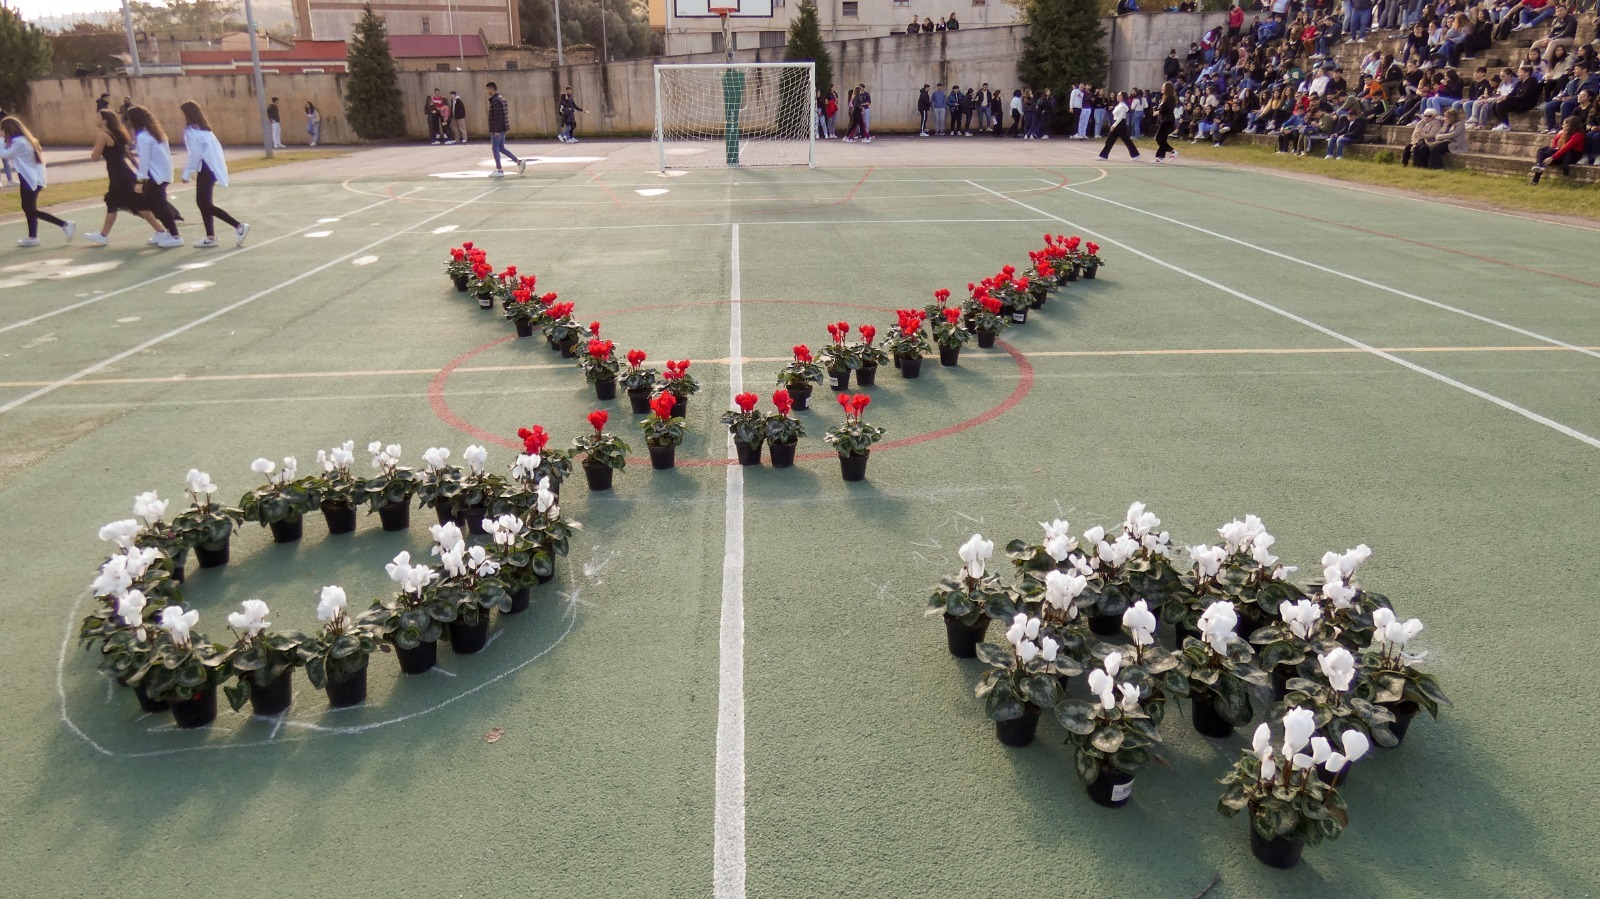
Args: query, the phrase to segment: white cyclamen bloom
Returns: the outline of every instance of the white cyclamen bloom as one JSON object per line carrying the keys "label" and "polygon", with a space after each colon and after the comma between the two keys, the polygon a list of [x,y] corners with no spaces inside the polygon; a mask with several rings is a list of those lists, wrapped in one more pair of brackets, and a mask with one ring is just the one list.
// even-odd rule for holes
{"label": "white cyclamen bloom", "polygon": [[1335,579],[1325,582],[1321,590],[1321,595],[1330,602],[1335,610],[1341,610],[1350,608],[1357,593],[1356,589],[1346,584],[1341,580]]}
{"label": "white cyclamen bloom", "polygon": [[1372,550],[1363,543],[1341,554],[1330,551],[1325,553],[1321,560],[1322,568],[1336,567],[1340,570],[1342,579],[1348,580],[1353,574],[1355,570],[1371,556]]}
{"label": "white cyclamen bloom", "polygon": [[1253,543],[1256,537],[1265,533],[1264,526],[1260,518],[1254,515],[1247,515],[1243,521],[1236,519],[1224,525],[1218,529],[1219,534],[1223,539],[1228,553],[1232,554]]}
{"label": "white cyclamen bloom", "polygon": [[1312,750],[1311,755],[1313,762],[1320,764],[1324,762],[1331,756],[1332,750],[1331,745],[1326,738],[1319,736],[1315,736],[1310,740],[1310,745]]}
{"label": "white cyclamen bloom", "polygon": [[385,570],[390,578],[397,583],[401,582],[404,576],[403,572],[410,567],[410,556],[409,551],[402,551],[396,555],[392,561],[385,566]]}
{"label": "white cyclamen bloom", "polygon": [[424,461],[429,471],[437,471],[446,467],[451,452],[446,448],[438,447],[433,447],[423,452]]}
{"label": "white cyclamen bloom", "polygon": [[1077,547],[1076,539],[1070,535],[1056,535],[1047,538],[1043,544],[1046,554],[1055,562],[1059,564],[1065,561],[1073,549]]}
{"label": "white cyclamen bloom", "polygon": [[550,488],[549,477],[543,477],[538,483],[536,490],[536,510],[538,514],[544,515],[556,505],[557,496]]}
{"label": "white cyclamen bloom", "polygon": [[283,458],[280,466],[278,478],[278,483],[287,483],[295,479],[298,468],[298,463],[296,457],[292,456],[288,456]]}
{"label": "white cyclamen bloom", "polygon": [[531,480],[537,473],[539,466],[543,463],[539,454],[519,454],[513,463],[511,471],[513,477],[522,480]]}
{"label": "white cyclamen bloom", "polygon": [[184,611],[178,606],[167,606],[161,611],[160,627],[168,633],[174,643],[181,645],[188,645],[191,630],[198,621],[199,613],[195,610]]}
{"label": "white cyclamen bloom", "polygon": [[1101,526],[1095,526],[1086,531],[1083,536],[1084,543],[1090,546],[1095,546],[1104,540],[1105,534],[1105,528]]}
{"label": "white cyclamen bloom", "polygon": [[1157,624],[1155,617],[1149,610],[1145,600],[1140,599],[1125,611],[1122,620],[1123,626],[1127,628],[1131,634],[1135,643],[1140,646],[1149,645],[1154,642],[1154,634]]}
{"label": "white cyclamen bloom", "polygon": [[1278,562],[1278,557],[1270,552],[1270,548],[1274,544],[1276,539],[1273,535],[1263,532],[1255,537],[1251,542],[1251,556],[1257,564],[1264,568],[1271,569]]}
{"label": "white cyclamen bloom", "polygon": [[1397,648],[1402,648],[1418,633],[1424,628],[1419,619],[1414,618],[1403,622],[1392,620],[1387,623],[1382,634],[1383,641]]}
{"label": "white cyclamen bloom", "polygon": [[318,450],[318,460],[325,472],[342,471],[348,471],[354,463],[354,441],[346,441],[343,445],[333,448],[326,453]]}
{"label": "white cyclamen bloom", "polygon": [[94,596],[121,596],[132,585],[133,576],[128,570],[129,558],[125,555],[117,555],[109,558],[101,567],[99,573],[90,585]]}
{"label": "white cyclamen bloom", "polygon": [[1328,653],[1318,655],[1319,667],[1335,690],[1342,692],[1348,691],[1355,674],[1355,663],[1353,655],[1346,648],[1340,647]]}
{"label": "white cyclamen bloom", "polygon": [[1033,641],[1025,640],[1016,645],[1016,651],[1019,658],[1024,665],[1031,663],[1039,654],[1039,648]]}
{"label": "white cyclamen bloom", "polygon": [[1284,757],[1291,757],[1306,746],[1315,730],[1315,715],[1312,710],[1296,707],[1284,715],[1282,720],[1285,736],[1283,751]]}
{"label": "white cyclamen bloom", "polygon": [[964,563],[963,570],[968,578],[979,579],[983,577],[987,561],[992,557],[994,545],[992,541],[985,540],[978,534],[974,534],[967,542],[960,547],[958,554]]}
{"label": "white cyclamen bloom", "polygon": [[1063,519],[1056,519],[1050,522],[1039,522],[1044,531],[1046,540],[1056,537],[1065,536],[1071,537],[1069,522]]}
{"label": "white cyclamen bloom", "polygon": [[1079,575],[1067,574],[1057,571],[1049,571],[1045,577],[1045,602],[1051,606],[1064,612],[1068,620],[1076,619],[1078,612],[1074,600],[1086,589],[1087,579]]}
{"label": "white cyclamen bloom", "polygon": [[148,525],[153,525],[161,521],[168,506],[168,501],[160,499],[155,491],[148,491],[137,495],[134,499],[134,515]]}
{"label": "white cyclamen bloom", "polygon": [[317,616],[320,621],[328,622],[344,612],[347,602],[346,592],[340,586],[324,586],[320,591],[317,609]]}
{"label": "white cyclamen bloom", "polygon": [[1310,639],[1317,623],[1321,618],[1321,608],[1309,600],[1302,600],[1297,603],[1292,603],[1284,599],[1279,606],[1280,617],[1289,627],[1292,633],[1302,639]]}
{"label": "white cyclamen bloom", "polygon": [[489,521],[488,530],[495,544],[499,546],[508,546],[515,543],[525,528],[524,523],[514,515],[506,514]]}
{"label": "white cyclamen bloom", "polygon": [[463,451],[462,458],[469,468],[472,474],[479,475],[484,473],[489,451],[485,447],[477,445],[470,445]]}
{"label": "white cyclamen bloom", "polygon": [[500,563],[488,555],[487,550],[481,545],[472,547],[467,555],[467,564],[478,577],[491,577],[499,571]]}
{"label": "white cyclamen bloom", "polygon": [[1366,734],[1353,729],[1344,732],[1341,737],[1341,742],[1344,750],[1343,754],[1349,762],[1353,762],[1364,756],[1370,748],[1370,741]]}
{"label": "white cyclamen bloom", "polygon": [[195,469],[190,469],[186,476],[186,489],[191,493],[202,496],[214,493],[218,487],[211,480],[209,474]]}
{"label": "white cyclamen bloom", "polygon": [[1118,689],[1121,694],[1119,705],[1125,711],[1131,712],[1139,710],[1140,694],[1139,688],[1132,684],[1124,683],[1119,685]]}
{"label": "white cyclamen bloom", "polygon": [[1332,751],[1326,760],[1322,762],[1323,767],[1330,773],[1336,773],[1344,768],[1348,762],[1348,758],[1340,752],[1336,751]]}
{"label": "white cyclamen bloom", "polygon": [[432,525],[429,529],[436,545],[431,551],[431,555],[440,555],[445,552],[455,549],[463,545],[465,541],[460,527],[454,522]]}
{"label": "white cyclamen bloom", "polygon": [[1231,601],[1220,600],[1210,603],[1199,619],[1198,626],[1203,640],[1217,655],[1226,655],[1230,636],[1234,637],[1237,624],[1237,614]]}
{"label": "white cyclamen bloom", "polygon": [[1088,674],[1088,684],[1090,691],[1098,696],[1101,704],[1108,711],[1116,706],[1115,692],[1115,682],[1111,675],[1100,669],[1095,669]]}
{"label": "white cyclamen bloom", "polygon": [[1007,641],[1015,645],[1025,640],[1031,640],[1038,636],[1041,621],[1037,618],[1032,618],[1023,613],[1018,613],[1014,616],[1013,623],[1006,633]]}
{"label": "white cyclamen bloom", "polygon": [[241,603],[241,612],[231,613],[226,617],[230,627],[238,631],[246,638],[253,638],[271,624],[265,619],[269,612],[267,604],[260,599],[249,599]]}
{"label": "white cyclamen bloom", "polygon": [[1079,574],[1085,577],[1092,576],[1095,570],[1095,565],[1098,560],[1093,558],[1086,558],[1082,555],[1074,553],[1070,556],[1068,561]]}
{"label": "white cyclamen bloom", "polygon": [[390,444],[386,446],[380,441],[373,441],[367,446],[368,452],[372,455],[371,465],[374,469],[385,470],[398,464],[402,447],[398,444]]}
{"label": "white cyclamen bloom", "polygon": [[141,530],[141,523],[136,519],[128,519],[108,523],[99,529],[98,535],[101,540],[110,542],[120,548],[127,548],[133,545],[133,541]]}
{"label": "white cyclamen bloom", "polygon": [[1112,652],[1107,655],[1103,662],[1104,669],[1110,675],[1115,676],[1120,670],[1122,659],[1122,655],[1118,652]]}
{"label": "white cyclamen bloom", "polygon": [[1271,729],[1269,724],[1262,722],[1254,732],[1252,743],[1252,752],[1260,759],[1264,761],[1272,756],[1271,737]]}
{"label": "white cyclamen bloom", "polygon": [[1047,636],[1040,639],[1040,654],[1044,661],[1052,663],[1056,661],[1060,644],[1052,638]]}
{"label": "white cyclamen bloom", "polygon": [[1278,766],[1273,757],[1269,756],[1261,761],[1261,779],[1271,781],[1278,772]]}
{"label": "white cyclamen bloom", "polygon": [[1295,753],[1292,758],[1292,765],[1295,770],[1304,770],[1313,767],[1316,763],[1312,756],[1304,753]]}
{"label": "white cyclamen bloom", "polygon": [[1146,511],[1145,503],[1135,502],[1129,507],[1124,524],[1127,533],[1134,537],[1142,537],[1160,526],[1161,520],[1153,513]]}
{"label": "white cyclamen bloom", "polygon": [[118,598],[116,613],[126,626],[136,629],[140,628],[143,622],[142,613],[148,601],[140,590],[129,590]]}
{"label": "white cyclamen bloom", "polygon": [[143,577],[154,562],[162,556],[161,552],[154,548],[126,547],[121,555],[125,562],[125,570],[130,577],[136,580]]}
{"label": "white cyclamen bloom", "polygon": [[268,476],[269,482],[272,481],[271,474],[276,468],[275,464],[272,460],[265,458],[259,458],[254,460],[251,466],[252,470],[260,474]]}
{"label": "white cyclamen bloom", "polygon": [[449,577],[461,577],[467,575],[468,569],[464,556],[467,549],[464,544],[458,544],[452,548],[439,553],[440,563]]}
{"label": "white cyclamen bloom", "polygon": [[[399,573],[399,584],[403,592],[409,593],[420,596],[423,589],[437,577],[437,572],[428,565],[419,564],[414,566],[409,566]],[[457,547],[454,558],[459,559],[463,547]]]}
{"label": "white cyclamen bloom", "polygon": [[1200,577],[1208,579],[1215,578],[1219,572],[1227,553],[1223,548],[1209,545],[1190,546],[1187,551],[1194,563],[1196,572]]}
{"label": "white cyclamen bloom", "polygon": [[1171,549],[1170,542],[1171,538],[1169,532],[1164,531],[1157,533],[1148,533],[1139,538],[1139,543],[1142,548],[1153,556],[1166,557],[1170,555]]}

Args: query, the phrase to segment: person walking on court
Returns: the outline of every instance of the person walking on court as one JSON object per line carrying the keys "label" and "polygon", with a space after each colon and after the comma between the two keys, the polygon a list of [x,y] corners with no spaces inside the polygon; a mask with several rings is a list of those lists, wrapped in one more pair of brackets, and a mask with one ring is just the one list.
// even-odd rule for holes
{"label": "person walking on court", "polygon": [[464,144],[468,143],[466,128],[466,121],[467,111],[464,99],[455,91],[451,91],[449,104],[451,112],[452,126],[452,132],[457,143]]}
{"label": "person walking on court", "polygon": [[557,136],[562,142],[571,143],[578,142],[574,135],[576,120],[576,113],[585,111],[576,105],[573,95],[573,89],[569,86],[564,89],[558,104],[558,111],[561,122],[561,129]]}
{"label": "person walking on court", "polygon": [[312,102],[307,101],[304,109],[307,121],[307,131],[309,138],[309,146],[314,147],[318,144],[320,136],[320,115]]}
{"label": "person walking on court", "polygon": [[1128,118],[1130,110],[1126,92],[1118,92],[1115,105],[1111,111],[1111,127],[1099,158],[1106,161],[1116,141],[1120,139],[1128,150],[1130,159],[1136,159],[1141,155],[1129,136]]}
{"label": "person walking on court", "polygon": [[104,246],[109,243],[109,234],[120,212],[127,211],[142,217],[153,231],[161,231],[159,222],[146,206],[139,192],[134,171],[128,160],[131,139],[118,117],[108,107],[98,113],[99,132],[91,154],[91,161],[104,161],[108,180],[108,189],[104,197],[106,213],[103,225],[99,232],[83,234],[84,239],[93,245]]}
{"label": "person walking on court", "polygon": [[154,236],[151,242],[160,248],[176,248],[184,245],[167,199],[167,188],[173,177],[171,154],[167,136],[151,112],[140,106],[133,106],[128,111],[128,120],[133,131],[138,166],[135,173],[143,185],[142,200],[165,229]]}
{"label": "person walking on court", "polygon": [[1169,81],[1162,86],[1162,94],[1156,110],[1157,124],[1155,138],[1157,143],[1156,162],[1163,162],[1167,156],[1177,157],[1178,151],[1171,146],[1169,139],[1176,126],[1176,108],[1177,104],[1175,86]]}
{"label": "person walking on court", "polygon": [[[286,147],[282,142],[282,132],[281,117],[277,97],[272,97],[267,109],[267,116],[269,123],[272,146],[276,149],[282,149]],[[134,127],[130,121],[130,127]]]}
{"label": "person walking on court", "polygon": [[181,177],[185,183],[197,174],[196,201],[207,236],[195,244],[198,249],[218,246],[214,231],[214,220],[219,219],[233,227],[237,246],[242,246],[250,229],[250,225],[240,222],[213,202],[214,185],[228,186],[228,175],[225,157],[220,143],[214,135],[202,110],[194,101],[186,101],[179,106],[185,117],[184,141],[186,152],[186,163]]}
{"label": "person walking on court", "polygon": [[925,83],[920,90],[917,101],[917,107],[920,125],[919,132],[921,137],[929,137],[929,118],[932,105],[930,94],[930,85]]}
{"label": "person walking on court", "polygon": [[0,120],[0,135],[3,135],[4,145],[0,150],[0,156],[16,168],[20,182],[20,199],[29,234],[16,243],[21,247],[35,247],[40,245],[37,235],[38,224],[40,220],[59,226],[69,242],[75,234],[76,224],[38,210],[38,197],[47,184],[41,145],[22,122],[14,116],[7,116]]}
{"label": "person walking on court", "polygon": [[498,91],[496,83],[491,81],[485,86],[488,97],[488,114],[491,149],[496,170],[490,176],[498,178],[504,177],[500,157],[504,155],[517,165],[519,174],[525,173],[526,163],[505,148],[504,141],[509,125],[508,102]]}

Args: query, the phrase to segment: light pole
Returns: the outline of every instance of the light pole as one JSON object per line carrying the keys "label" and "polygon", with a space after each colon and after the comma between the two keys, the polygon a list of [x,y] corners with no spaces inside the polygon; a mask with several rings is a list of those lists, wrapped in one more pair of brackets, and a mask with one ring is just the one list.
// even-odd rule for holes
{"label": "light pole", "polygon": [[128,0],[122,0],[122,13],[129,49],[132,69],[135,76],[141,75],[141,65],[133,27],[131,12]]}
{"label": "light pole", "polygon": [[244,0],[244,8],[247,22],[254,84],[258,107],[258,112],[263,138],[263,146],[266,158],[273,159],[274,153],[270,124],[267,117],[265,92],[258,47],[256,30],[257,24],[254,18],[251,0]]}
{"label": "light pole", "polygon": [[557,58],[558,66],[564,66],[564,55],[561,31],[561,27],[560,0],[554,0],[554,13],[555,31],[558,59]]}
{"label": "light pole", "polygon": [[447,15],[449,19],[448,26],[456,35],[458,39],[458,70],[465,70],[464,56],[463,37],[459,29],[454,22],[454,12],[452,0],[447,0]]}

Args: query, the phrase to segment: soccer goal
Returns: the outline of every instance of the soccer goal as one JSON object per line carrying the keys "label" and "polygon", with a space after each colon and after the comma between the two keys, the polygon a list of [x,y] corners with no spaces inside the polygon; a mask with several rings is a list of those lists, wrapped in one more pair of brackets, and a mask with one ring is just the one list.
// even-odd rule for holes
{"label": "soccer goal", "polygon": [[816,100],[815,68],[812,62],[778,63],[666,64],[654,66],[656,105],[655,138],[662,170],[690,168],[768,166],[815,166]]}

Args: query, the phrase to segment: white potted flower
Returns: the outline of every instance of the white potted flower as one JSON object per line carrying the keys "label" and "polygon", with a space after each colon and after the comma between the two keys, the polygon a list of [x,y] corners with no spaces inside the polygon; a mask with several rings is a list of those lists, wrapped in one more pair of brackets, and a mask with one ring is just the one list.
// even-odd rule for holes
{"label": "white potted flower", "polygon": [[[384,640],[394,646],[402,671],[407,674],[421,674],[433,668],[437,660],[437,643],[447,625],[455,620],[458,613],[455,605],[432,588],[438,577],[438,572],[427,564],[412,565],[409,551],[401,551],[386,567],[386,571],[398,588],[397,592],[377,601],[368,616],[378,628]],[[432,526],[438,531],[449,527],[460,540],[459,526],[451,524]]]}
{"label": "white potted flower", "polygon": [[376,475],[362,483],[361,491],[371,511],[378,513],[384,532],[407,531],[410,523],[410,501],[418,489],[419,477],[415,471],[399,464],[402,447],[398,444],[385,444],[381,441],[371,441],[367,448],[371,458],[371,467],[377,471]]}
{"label": "white potted flower", "polygon": [[456,524],[450,523],[434,528],[435,546],[430,552],[439,557],[442,574],[433,590],[442,601],[455,607],[456,617],[446,626],[453,650],[460,655],[479,652],[487,644],[491,610],[510,612],[511,598],[505,584],[497,578],[501,563],[482,545],[468,545]]}
{"label": "white potted flower", "polygon": [[1041,619],[1018,612],[1005,634],[1006,644],[984,643],[977,647],[977,655],[988,667],[976,688],[976,695],[985,700],[986,712],[995,723],[997,738],[1005,745],[1016,747],[1028,746],[1034,740],[1039,719],[1044,709],[1053,709],[1061,700],[1060,678],[1079,674],[1084,670],[1076,660],[1062,652],[1059,642],[1041,630]]}
{"label": "white potted flower", "polygon": [[442,447],[432,447],[423,452],[424,465],[415,494],[420,507],[432,507],[435,511],[440,524],[455,521],[455,499],[461,488],[462,472],[459,467],[449,464],[450,450]]}
{"label": "white potted flower", "polygon": [[1416,664],[1426,658],[1426,653],[1407,651],[1407,645],[1423,629],[1420,620],[1413,618],[1402,622],[1389,608],[1377,608],[1371,615],[1374,626],[1371,643],[1361,654],[1361,664],[1368,672],[1366,683],[1369,691],[1366,697],[1392,712],[1395,720],[1389,727],[1397,744],[1402,741],[1418,711],[1425,708],[1436,719],[1439,706],[1451,704],[1432,676],[1417,669]]}
{"label": "white potted flower", "polygon": [[239,506],[244,519],[269,527],[277,544],[298,541],[303,535],[303,515],[319,507],[316,478],[297,479],[298,465],[294,456],[283,458],[281,468],[269,458],[258,458],[252,464],[252,470],[265,477],[266,484],[251,491],[241,498]]}
{"label": "white potted flower", "polygon": [[169,707],[165,701],[151,698],[135,677],[145,666],[154,648],[154,636],[145,621],[158,615],[162,602],[146,589],[159,590],[158,584],[166,573],[159,567],[162,556],[157,549],[129,546],[107,559],[89,588],[96,599],[94,608],[80,626],[79,641],[87,649],[100,648],[99,670],[119,684],[132,687],[144,712],[164,711]]}
{"label": "white potted flower", "polygon": [[1008,592],[988,567],[993,555],[994,543],[975,533],[958,551],[962,566],[957,576],[943,578],[930,598],[926,611],[927,616],[942,615],[946,624],[948,650],[957,658],[975,658],[978,644],[982,641],[991,620],[1011,617],[1018,611]]}
{"label": "white potted flower", "polygon": [[355,445],[353,440],[347,440],[341,445],[328,450],[317,450],[317,466],[322,473],[314,485],[330,534],[352,534],[356,527],[356,504],[366,497],[362,482],[355,477],[353,470]]}
{"label": "white potted flower", "polygon": [[299,649],[305,641],[304,635],[295,631],[270,632],[269,607],[261,599],[247,599],[241,605],[240,611],[228,615],[228,625],[236,634],[236,642],[224,651],[224,664],[236,681],[223,689],[231,706],[237,712],[248,702],[255,716],[275,716],[287,709],[292,699],[292,671],[303,663]]}
{"label": "white potted flower", "polygon": [[466,467],[460,485],[460,490],[455,499],[458,520],[474,535],[485,535],[485,519],[490,515],[492,505],[506,490],[506,479],[487,470],[488,452],[484,446],[472,445],[463,450],[462,457]]}
{"label": "white potted flower", "polygon": [[218,488],[207,473],[192,468],[186,476],[186,490],[191,500],[191,508],[180,514],[173,521],[176,542],[186,549],[193,548],[200,568],[220,567],[229,561],[231,533],[242,520],[242,513],[236,508],[222,506],[212,500]]}
{"label": "white potted flower", "polygon": [[134,676],[134,680],[153,701],[170,703],[175,723],[179,728],[197,728],[209,725],[216,717],[216,688],[226,676],[224,647],[209,643],[204,636],[193,632],[200,613],[173,605],[161,610],[152,650],[143,668]]}
{"label": "white potted flower", "polygon": [[1236,633],[1238,618],[1232,601],[1220,599],[1209,604],[1196,623],[1200,635],[1185,638],[1178,650],[1186,658],[1192,722],[1197,731],[1206,737],[1223,738],[1231,735],[1236,727],[1246,725],[1253,716],[1252,700],[1265,708],[1270,684],[1267,674],[1254,666],[1254,653],[1249,643]]}
{"label": "white potted flower", "polygon": [[357,705],[365,701],[367,693],[367,673],[370,656],[375,652],[388,650],[381,642],[381,631],[368,614],[354,619],[348,614],[346,592],[339,586],[327,586],[320,590],[317,614],[321,627],[300,646],[308,681],[315,687],[326,690],[330,707],[339,708]]}
{"label": "white potted flower", "polygon": [[1068,740],[1075,748],[1075,768],[1091,799],[1101,805],[1115,809],[1125,805],[1131,796],[1135,774],[1150,760],[1150,746],[1162,740],[1157,726],[1145,707],[1145,697],[1138,683],[1128,680],[1121,652],[1114,651],[1107,654],[1099,666],[1089,670],[1088,685],[1095,701],[1067,700],[1056,705],[1056,718],[1068,732]]}
{"label": "white potted flower", "polygon": [[1368,672],[1360,668],[1350,650],[1332,641],[1327,641],[1312,650],[1307,662],[1308,676],[1290,678],[1284,705],[1306,707],[1313,711],[1318,732],[1329,734],[1353,729],[1361,731],[1380,747],[1390,748],[1399,743],[1391,728],[1396,718],[1390,710],[1367,699],[1372,692]]}

